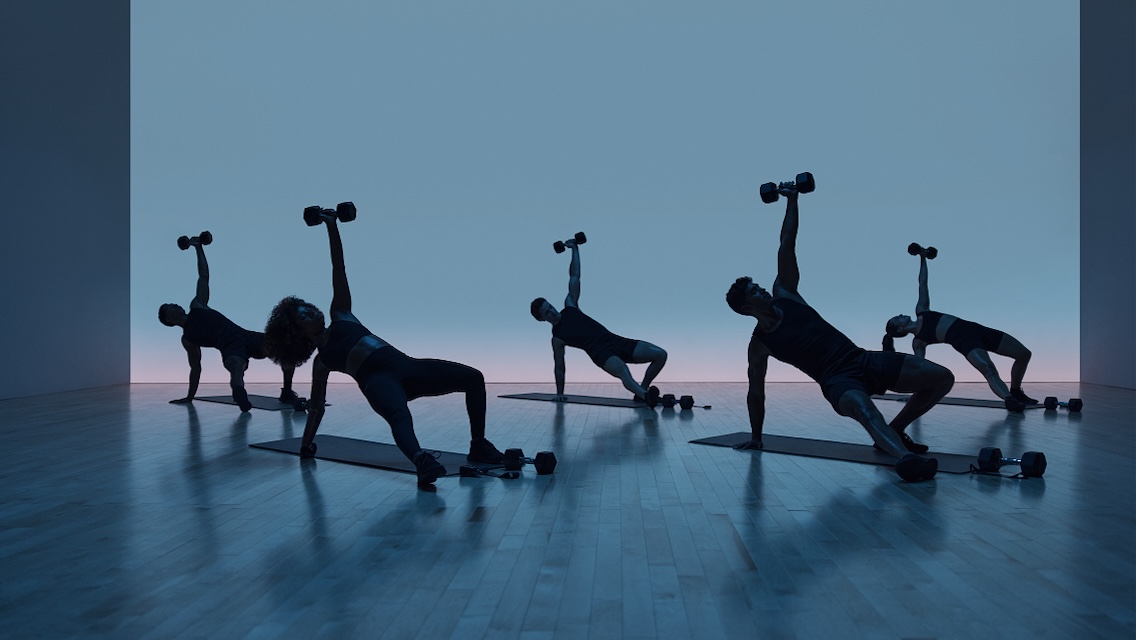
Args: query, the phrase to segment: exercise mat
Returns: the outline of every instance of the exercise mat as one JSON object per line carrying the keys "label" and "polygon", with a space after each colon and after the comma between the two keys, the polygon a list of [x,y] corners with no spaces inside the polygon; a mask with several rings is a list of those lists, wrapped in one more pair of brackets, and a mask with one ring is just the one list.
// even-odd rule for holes
{"label": "exercise mat", "polygon": [[[253,407],[259,409],[273,411],[278,411],[288,409],[295,409],[291,403],[281,402],[277,398],[250,394],[248,398]],[[237,406],[237,402],[230,396],[198,396],[193,399],[197,400]]]}
{"label": "exercise mat", "polygon": [[[567,400],[558,402],[630,408],[647,408],[646,404],[637,400],[629,399],[566,394]],[[556,402],[555,394],[541,393],[524,393],[522,394],[510,394],[497,396],[503,398]]]}
{"label": "exercise mat", "polygon": [[[949,397],[945,397],[936,404],[977,407],[1002,409],[1005,410],[1005,404],[1003,400],[977,399]],[[910,395],[900,394],[888,394],[873,395],[871,399],[905,402],[909,401]],[[1035,409],[1044,408],[1044,404],[1025,405],[1024,409]]]}
{"label": "exercise mat", "polygon": [[[895,459],[870,445],[765,434],[763,438],[764,448],[759,451],[881,465],[891,467],[895,465]],[[938,459],[938,472],[958,474],[971,473],[971,465],[977,466],[977,456],[944,453],[932,451],[922,455]],[[738,432],[719,436],[692,440],[691,443],[725,447],[730,447],[748,441],[752,435],[748,432]]]}
{"label": "exercise mat", "polygon": [[[415,465],[394,445],[331,435],[317,435],[314,440],[318,448],[314,458],[344,463],[408,473],[416,473]],[[250,447],[298,455],[301,441],[300,436],[280,440],[249,444]],[[467,464],[466,454],[441,451],[437,461],[445,467],[447,476],[457,476],[461,466]],[[482,468],[496,468],[502,465],[478,465]]]}

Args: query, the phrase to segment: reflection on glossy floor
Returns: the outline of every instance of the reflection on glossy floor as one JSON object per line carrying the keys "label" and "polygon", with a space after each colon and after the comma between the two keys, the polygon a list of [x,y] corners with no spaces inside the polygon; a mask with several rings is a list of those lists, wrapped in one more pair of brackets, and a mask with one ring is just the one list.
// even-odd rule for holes
{"label": "reflection on glossy floor", "polygon": [[[303,414],[258,411],[246,416],[220,404],[168,405],[182,385],[136,385],[0,402],[6,457],[0,476],[0,619],[5,637],[304,638],[767,638],[771,637],[964,638],[987,637],[1119,638],[1136,636],[1136,392],[1071,384],[1029,385],[1031,394],[1084,398],[1083,415],[939,406],[910,431],[934,448],[963,454],[991,444],[1016,457],[1026,450],[1044,450],[1050,463],[1045,478],[1027,481],[945,474],[930,483],[907,485],[883,467],[691,445],[688,440],[747,429],[743,384],[700,384],[663,390],[691,394],[714,409],[682,413],[498,399],[496,394],[551,390],[548,385],[490,385],[489,436],[498,446],[555,451],[560,463],[553,476],[536,476],[529,467],[520,480],[441,478],[435,494],[417,490],[413,476],[250,449],[249,443],[301,434]],[[767,432],[866,443],[860,427],[833,414],[813,384],[771,384]],[[460,395],[412,402],[419,436],[426,447],[464,451],[469,437]],[[389,432],[353,385],[332,385],[324,433],[392,442]],[[623,396],[615,385],[569,385],[571,393]],[[959,384],[953,396],[989,397],[984,385]],[[880,408],[890,418],[901,405],[881,401]],[[201,395],[225,393],[225,386],[205,386]]]}

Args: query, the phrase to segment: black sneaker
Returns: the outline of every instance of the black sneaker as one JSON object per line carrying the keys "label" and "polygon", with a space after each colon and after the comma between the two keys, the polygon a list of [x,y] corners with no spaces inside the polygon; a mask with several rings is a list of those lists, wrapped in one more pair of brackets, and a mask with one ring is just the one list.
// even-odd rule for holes
{"label": "black sneaker", "polygon": [[443,477],[446,473],[445,468],[437,461],[438,453],[434,452],[420,451],[414,461],[417,474],[418,484],[423,485],[429,485],[434,483],[436,479]]}
{"label": "black sneaker", "polygon": [[907,450],[913,453],[918,454],[926,453],[929,449],[927,445],[915,442],[906,432],[900,432],[899,434],[902,442]]}
{"label": "black sneaker", "polygon": [[236,402],[242,413],[250,412],[253,407],[249,400],[247,392],[243,388],[234,391],[232,397]]}
{"label": "black sneaker", "polygon": [[1038,400],[1028,397],[1020,387],[1016,389],[1011,389],[1011,395],[1013,398],[1026,405],[1034,405],[1038,404]]}
{"label": "black sneaker", "polygon": [[305,411],[308,405],[306,399],[298,396],[294,391],[290,389],[286,390],[282,388],[277,401],[291,405],[296,411]]}
{"label": "black sneaker", "polygon": [[1012,412],[1019,413],[1023,412],[1026,407],[1024,403],[1012,396],[1004,399],[1004,402],[1006,410]]}
{"label": "black sneaker", "polygon": [[504,463],[504,454],[500,451],[489,441],[485,437],[478,440],[471,440],[467,461],[474,463],[493,464],[500,464]]}
{"label": "black sneaker", "polygon": [[918,482],[932,479],[935,475],[938,467],[937,459],[933,458],[928,458],[909,453],[901,459],[895,465],[895,471],[905,482]]}

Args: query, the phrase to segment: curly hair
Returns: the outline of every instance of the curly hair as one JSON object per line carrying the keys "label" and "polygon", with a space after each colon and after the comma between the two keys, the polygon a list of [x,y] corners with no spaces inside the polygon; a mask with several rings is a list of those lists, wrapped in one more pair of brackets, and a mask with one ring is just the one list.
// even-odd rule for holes
{"label": "curly hair", "polygon": [[297,367],[307,361],[316,349],[315,343],[304,333],[296,322],[297,309],[303,305],[315,309],[319,319],[323,322],[323,314],[314,306],[295,296],[289,296],[282,299],[273,309],[265,327],[265,348],[270,359],[279,365]]}
{"label": "curly hair", "polygon": [[726,301],[732,310],[741,315],[746,315],[741,309],[746,300],[746,292],[749,286],[753,282],[752,277],[739,277],[731,286],[726,295]]}
{"label": "curly hair", "polygon": [[539,297],[532,301],[530,308],[530,312],[536,321],[542,321],[543,317],[540,315],[540,311],[544,303],[547,302],[545,298]]}

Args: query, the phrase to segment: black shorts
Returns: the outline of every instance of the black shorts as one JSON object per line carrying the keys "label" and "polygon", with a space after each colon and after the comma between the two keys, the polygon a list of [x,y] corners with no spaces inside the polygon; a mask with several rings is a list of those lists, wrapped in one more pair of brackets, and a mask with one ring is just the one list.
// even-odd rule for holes
{"label": "black shorts", "polygon": [[904,363],[908,357],[915,357],[905,353],[866,351],[848,361],[836,371],[820,382],[824,396],[839,414],[839,400],[848,390],[858,390],[870,395],[881,394],[896,386]]}
{"label": "black shorts", "polygon": [[634,357],[634,351],[639,342],[638,340],[632,340],[618,336],[614,336],[592,347],[586,353],[598,367],[603,368],[608,359],[613,355],[619,358],[625,363],[630,362]]}
{"label": "black shorts", "polygon": [[973,322],[962,320],[956,320],[950,327],[944,337],[944,341],[960,353],[965,356],[975,349],[981,349],[991,352],[996,352],[1000,345],[1005,333]]}
{"label": "black shorts", "polygon": [[251,358],[254,359],[264,359],[267,355],[264,346],[265,334],[257,332],[248,331],[243,336],[238,339],[231,340],[222,345],[219,349],[223,361],[231,356],[235,356],[247,361]]}

